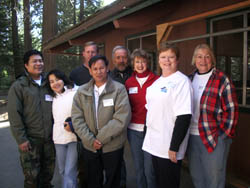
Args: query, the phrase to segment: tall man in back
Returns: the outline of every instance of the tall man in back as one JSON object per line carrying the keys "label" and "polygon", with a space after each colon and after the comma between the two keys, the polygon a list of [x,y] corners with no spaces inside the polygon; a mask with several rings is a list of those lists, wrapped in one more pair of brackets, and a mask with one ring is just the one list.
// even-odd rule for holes
{"label": "tall man in back", "polygon": [[[90,81],[92,77],[90,74],[89,69],[89,60],[94,56],[98,54],[98,47],[96,43],[92,41],[91,41],[84,43],[83,53],[82,51],[83,60],[83,64],[76,68],[72,71],[69,77],[76,85],[80,86]],[[87,164],[84,164],[83,155],[83,148],[81,140],[80,142],[79,140],[77,144],[78,150],[78,174],[79,188],[86,188],[87,186],[87,173],[85,169],[87,168]]]}
{"label": "tall man in back", "polygon": [[80,86],[88,82],[92,78],[89,72],[89,67],[88,63],[90,59],[94,56],[98,54],[98,47],[96,43],[92,41],[91,41],[84,43],[84,46],[82,54],[83,60],[83,64],[76,68],[72,70],[69,77],[76,85]]}
{"label": "tall man in back", "polygon": [[24,175],[24,188],[48,188],[52,187],[51,182],[54,173],[55,161],[55,153],[54,144],[52,140],[52,98],[48,93],[46,82],[43,72],[44,65],[42,53],[36,50],[31,50],[25,53],[24,58],[25,74],[21,76],[14,82],[9,90],[8,97],[8,111],[11,131],[18,145],[20,155],[20,159]]}
{"label": "tall man in back", "polygon": [[[130,65],[130,54],[128,50],[128,49],[123,46],[118,45],[113,48],[112,55],[112,60],[114,67],[114,68],[110,73],[111,78],[116,81],[121,82],[119,83],[125,84],[126,80],[131,76],[133,71]],[[125,188],[126,186],[126,168],[124,158],[123,159],[122,164],[121,177],[120,188]]]}

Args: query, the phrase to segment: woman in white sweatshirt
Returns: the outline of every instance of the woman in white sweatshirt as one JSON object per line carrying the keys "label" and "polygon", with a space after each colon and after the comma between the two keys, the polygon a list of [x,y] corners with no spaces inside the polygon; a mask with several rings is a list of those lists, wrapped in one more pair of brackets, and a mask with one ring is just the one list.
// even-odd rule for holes
{"label": "woman in white sweatshirt", "polygon": [[[77,186],[77,138],[73,131],[71,122],[69,121],[71,116],[71,111],[74,94],[76,93],[77,88],[72,87],[74,86],[64,73],[58,70],[54,69],[48,73],[47,77],[49,85],[48,86],[51,96],[53,97],[52,110],[54,120],[53,129],[53,140],[55,145],[56,151],[56,158],[58,163],[59,171],[63,179],[62,188],[76,188]],[[64,121],[67,119],[67,122]]]}

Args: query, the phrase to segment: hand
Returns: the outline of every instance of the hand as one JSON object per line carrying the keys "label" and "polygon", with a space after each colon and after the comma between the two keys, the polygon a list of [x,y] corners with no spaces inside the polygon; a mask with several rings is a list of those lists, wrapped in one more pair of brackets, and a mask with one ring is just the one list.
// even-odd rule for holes
{"label": "hand", "polygon": [[64,129],[69,132],[73,132],[71,130],[68,122],[64,122],[65,123],[63,124],[67,126],[64,126]]}
{"label": "hand", "polygon": [[170,150],[168,152],[169,158],[173,163],[177,163],[177,159],[176,158],[177,154],[178,153]]}
{"label": "hand", "polygon": [[20,150],[24,152],[27,152],[31,150],[32,149],[29,141],[27,141],[19,145]]}
{"label": "hand", "polygon": [[93,147],[97,150],[101,149],[102,145],[102,143],[98,140],[96,139],[93,144]]}

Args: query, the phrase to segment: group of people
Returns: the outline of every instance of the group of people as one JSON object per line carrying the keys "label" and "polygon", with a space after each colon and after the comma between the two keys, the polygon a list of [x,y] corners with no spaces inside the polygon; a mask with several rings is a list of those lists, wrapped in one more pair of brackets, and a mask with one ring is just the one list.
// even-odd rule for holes
{"label": "group of people", "polygon": [[161,188],[165,187],[178,188],[180,183],[181,164],[187,150],[190,172],[195,188],[224,188],[228,153],[234,136],[238,117],[238,105],[234,86],[229,78],[222,72],[215,68],[216,59],[212,50],[207,44],[200,44],[195,48],[191,64],[197,69],[188,77],[178,70],[180,53],[177,46],[169,44],[161,44],[158,53],[158,63],[161,70],[161,76],[157,75],[150,70],[151,61],[147,52],[141,49],[136,49],[130,54],[124,46],[116,46],[112,52],[112,59],[115,69],[109,72],[109,62],[105,56],[98,54],[98,46],[93,42],[86,42],[83,52],[84,64],[72,71],[69,78],[61,71],[56,69],[50,71],[46,76],[43,72],[44,65],[42,52],[32,50],[25,53],[24,58],[25,74],[17,79],[10,88],[8,96],[8,111],[12,133],[19,147],[20,159],[25,179],[23,187],[52,187],[51,182],[53,176],[56,158],[62,179],[62,187],[67,188],[71,187],[88,188],[117,188],[126,186],[126,169],[123,157],[125,140],[129,142],[136,172],[137,188]]}

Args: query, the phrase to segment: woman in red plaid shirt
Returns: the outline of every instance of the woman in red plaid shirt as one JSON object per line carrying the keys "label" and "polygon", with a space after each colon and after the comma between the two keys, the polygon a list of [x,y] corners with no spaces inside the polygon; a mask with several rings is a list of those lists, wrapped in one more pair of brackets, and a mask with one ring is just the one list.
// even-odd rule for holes
{"label": "woman in red plaid shirt", "polygon": [[209,46],[205,44],[200,44],[195,49],[192,61],[192,64],[198,69],[189,77],[191,78],[194,91],[194,110],[190,126],[190,134],[188,150],[189,167],[193,182],[196,188],[225,188],[225,183],[226,167],[227,159],[231,143],[234,136],[238,117],[238,105],[234,86],[229,78],[222,72],[215,68],[215,57]]}

